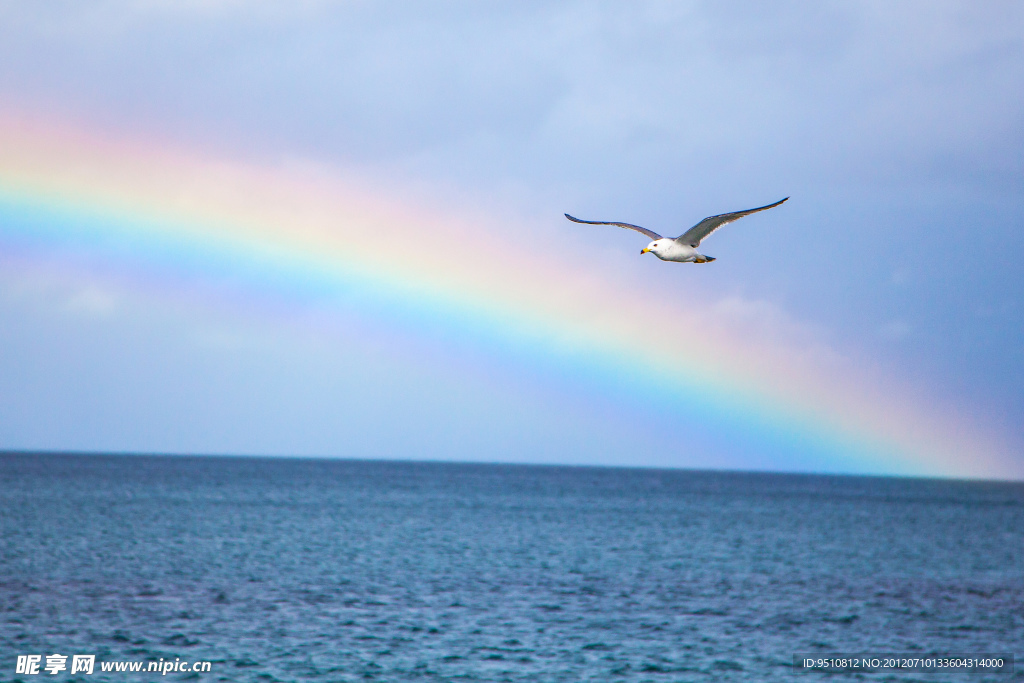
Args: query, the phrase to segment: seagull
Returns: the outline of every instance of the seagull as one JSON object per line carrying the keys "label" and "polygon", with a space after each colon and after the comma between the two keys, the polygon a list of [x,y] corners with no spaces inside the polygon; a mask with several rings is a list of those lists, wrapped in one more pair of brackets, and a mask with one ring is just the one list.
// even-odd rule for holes
{"label": "seagull", "polygon": [[578,223],[600,225],[613,225],[637,231],[651,238],[652,242],[642,250],[641,254],[652,253],[663,261],[707,263],[717,259],[698,253],[696,249],[702,240],[720,227],[748,215],[776,207],[787,201],[788,197],[774,203],[756,208],[711,216],[703,219],[679,237],[673,238],[665,238],[653,231],[636,225],[620,222],[591,221],[581,220],[568,214],[564,214],[568,220]]}

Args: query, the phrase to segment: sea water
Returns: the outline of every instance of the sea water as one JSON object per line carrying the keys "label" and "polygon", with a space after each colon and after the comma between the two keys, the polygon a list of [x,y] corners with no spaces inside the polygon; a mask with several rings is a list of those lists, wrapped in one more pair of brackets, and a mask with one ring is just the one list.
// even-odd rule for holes
{"label": "sea water", "polygon": [[[1012,674],[894,672],[837,676],[794,669],[794,653],[1024,653],[1024,486],[1010,483],[630,469],[288,459],[0,454],[0,680],[461,681],[561,681],[1024,680],[1020,663]],[[101,661],[211,662],[209,673],[104,673]],[[69,655],[66,671],[16,674],[17,655]],[[95,672],[70,674],[71,654],[95,655]]]}

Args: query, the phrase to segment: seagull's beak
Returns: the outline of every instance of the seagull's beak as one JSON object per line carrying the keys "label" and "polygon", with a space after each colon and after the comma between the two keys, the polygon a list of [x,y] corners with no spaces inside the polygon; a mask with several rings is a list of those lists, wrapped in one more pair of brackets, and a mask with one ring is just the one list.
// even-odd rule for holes
{"label": "seagull's beak", "polygon": [[641,255],[648,253],[650,250],[651,252],[650,248],[645,247],[641,252]]}

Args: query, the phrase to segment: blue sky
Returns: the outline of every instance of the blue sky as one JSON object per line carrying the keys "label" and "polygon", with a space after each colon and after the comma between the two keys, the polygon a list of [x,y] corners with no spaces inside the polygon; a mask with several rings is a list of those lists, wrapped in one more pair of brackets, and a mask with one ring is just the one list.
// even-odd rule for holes
{"label": "blue sky", "polygon": [[[36,113],[113,135],[141,136],[238,160],[272,164],[295,160],[338,168],[403,196],[464,207],[470,213],[517,217],[524,240],[557,251],[576,237],[560,214],[631,221],[674,236],[704,216],[792,197],[785,214],[763,224],[736,223],[708,240],[704,251],[719,258],[693,291],[681,292],[674,266],[639,258],[635,236],[610,230],[589,235],[597,263],[621,277],[649,278],[652,293],[670,298],[697,295],[720,302],[751,335],[806,336],[880,375],[896,375],[917,394],[987,425],[1014,444],[1024,444],[1024,269],[1024,9],[1017,3],[551,3],[463,4],[152,2],[26,4],[0,3],[0,107],[23,115]],[[516,459],[524,451],[543,461],[674,464],[665,438],[634,439],[643,414],[606,399],[567,408],[580,392],[522,379],[516,370],[466,362],[442,343],[433,364],[456,384],[439,397],[421,359],[434,347],[414,344],[361,362],[341,362],[305,312],[292,312],[283,331],[280,317],[230,303],[195,307],[187,292],[174,302],[46,254],[27,254],[6,246],[0,307],[5,352],[0,360],[0,446],[299,453],[399,456],[426,443],[429,457]],[[365,359],[378,334],[370,328],[344,335],[347,356]],[[420,373],[406,383],[395,380],[395,359]],[[353,385],[380,387],[376,397],[354,398]],[[485,429],[466,428],[467,410]]]}

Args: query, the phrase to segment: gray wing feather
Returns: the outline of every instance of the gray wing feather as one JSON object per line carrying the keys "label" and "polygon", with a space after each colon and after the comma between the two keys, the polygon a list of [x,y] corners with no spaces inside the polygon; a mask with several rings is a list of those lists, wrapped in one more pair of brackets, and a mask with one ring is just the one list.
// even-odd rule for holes
{"label": "gray wing feather", "polygon": [[663,237],[651,230],[635,225],[626,223],[618,222],[588,221],[578,219],[568,214],[564,214],[566,218],[571,221],[584,224],[603,225],[612,225],[637,231],[649,237],[653,240],[657,240]]}
{"label": "gray wing feather", "polygon": [[696,248],[702,240],[723,225],[730,223],[750,214],[773,208],[787,201],[789,196],[779,201],[765,206],[746,210],[733,212],[707,217],[695,225],[674,241]]}

